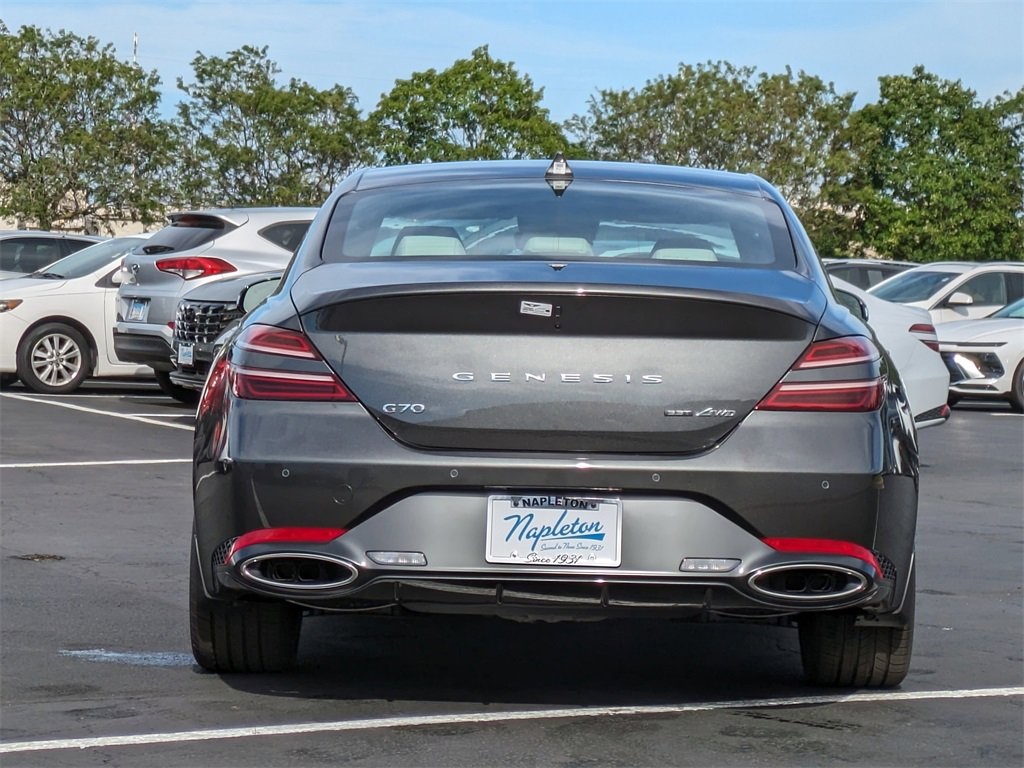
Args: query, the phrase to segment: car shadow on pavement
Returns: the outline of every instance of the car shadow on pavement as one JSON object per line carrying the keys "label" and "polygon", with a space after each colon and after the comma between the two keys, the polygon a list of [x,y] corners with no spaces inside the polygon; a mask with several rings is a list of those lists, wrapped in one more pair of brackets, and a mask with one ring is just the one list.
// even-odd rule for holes
{"label": "car shadow on pavement", "polygon": [[289,672],[270,675],[221,675],[227,686],[252,694],[306,699],[431,701],[574,706],[621,706],[804,695],[796,631],[778,626],[729,624],[696,624],[649,620],[610,620],[592,623],[522,623],[479,617],[429,617],[316,616],[306,618],[297,666]]}

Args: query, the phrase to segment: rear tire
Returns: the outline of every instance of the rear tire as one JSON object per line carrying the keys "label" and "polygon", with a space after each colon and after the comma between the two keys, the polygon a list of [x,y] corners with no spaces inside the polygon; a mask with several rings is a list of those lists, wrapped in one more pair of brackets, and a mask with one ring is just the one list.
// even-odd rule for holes
{"label": "rear tire", "polygon": [[1015,412],[1024,413],[1024,360],[1018,365],[1015,371],[1011,385],[1009,400],[1012,408]]}
{"label": "rear tire", "polygon": [[194,405],[198,403],[200,393],[199,391],[180,386],[171,381],[168,371],[153,371],[160,390],[177,401],[187,405]]}
{"label": "rear tire", "polygon": [[211,599],[205,594],[193,539],[190,561],[190,635],[194,659],[202,667],[213,672],[228,673],[246,672],[252,673],[281,671],[291,666],[296,658],[302,623],[302,610],[287,603],[244,601],[229,602]]}
{"label": "rear tire", "polygon": [[901,613],[907,624],[893,627],[875,627],[855,624],[856,617],[852,614],[834,613],[809,614],[799,619],[799,636],[802,662],[807,681],[813,684],[837,687],[893,687],[899,685],[909,673],[913,644],[916,580],[912,571],[905,601]]}

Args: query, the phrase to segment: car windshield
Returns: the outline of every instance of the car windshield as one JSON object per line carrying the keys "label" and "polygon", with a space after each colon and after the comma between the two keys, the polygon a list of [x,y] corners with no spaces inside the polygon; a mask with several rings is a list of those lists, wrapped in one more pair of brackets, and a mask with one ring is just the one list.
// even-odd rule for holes
{"label": "car windshield", "polygon": [[1006,306],[991,315],[992,318],[1003,318],[1024,319],[1024,298],[1021,299]]}
{"label": "car windshield", "polygon": [[926,300],[933,295],[941,288],[961,273],[948,271],[933,271],[918,269],[914,269],[895,276],[871,288],[868,292],[884,300],[899,303],[907,303]]}
{"label": "car windshield", "polygon": [[128,253],[132,248],[146,239],[139,237],[120,237],[87,247],[51,264],[44,269],[30,275],[31,277],[72,279],[88,275]]}
{"label": "car windshield", "polygon": [[350,261],[416,259],[458,259],[657,260],[706,265],[724,264],[785,269],[795,266],[795,254],[781,209],[771,201],[733,193],[641,183],[575,181],[558,197],[542,179],[493,181],[465,180],[381,188],[353,192],[343,196],[333,214],[323,255],[325,261]]}

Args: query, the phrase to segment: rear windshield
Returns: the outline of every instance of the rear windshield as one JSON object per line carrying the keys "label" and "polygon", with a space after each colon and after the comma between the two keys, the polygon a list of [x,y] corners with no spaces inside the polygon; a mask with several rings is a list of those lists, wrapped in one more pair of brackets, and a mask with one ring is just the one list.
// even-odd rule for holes
{"label": "rear windshield", "polygon": [[183,216],[148,239],[137,251],[146,254],[158,254],[185,251],[195,248],[223,235],[236,228],[234,225],[217,218],[206,216]]}
{"label": "rear windshield", "polygon": [[36,273],[32,276],[72,279],[88,275],[110,264],[126,254],[136,245],[146,242],[146,238],[132,237],[125,236],[102,242],[83,249],[52,264],[43,272]]}
{"label": "rear windshield", "polygon": [[350,261],[420,259],[464,259],[652,260],[707,265],[743,265],[786,269],[795,266],[795,255],[781,209],[771,201],[724,192],[639,183],[576,181],[559,197],[541,180],[459,181],[360,190],[341,197],[333,214],[323,255],[325,261]]}

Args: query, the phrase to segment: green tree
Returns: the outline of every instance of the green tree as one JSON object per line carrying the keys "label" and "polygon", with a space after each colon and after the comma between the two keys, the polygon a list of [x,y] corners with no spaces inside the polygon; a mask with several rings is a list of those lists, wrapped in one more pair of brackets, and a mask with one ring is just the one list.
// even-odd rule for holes
{"label": "green tree", "polygon": [[590,155],[598,158],[692,166],[758,174],[774,184],[799,209],[813,208],[818,202],[818,191],[828,171],[826,160],[836,144],[848,117],[854,94],[837,94],[831,84],[804,73],[757,74],[756,69],[720,61],[694,65],[682,64],[675,74],[648,81],[642,89],[603,90],[589,100],[588,114],[571,118],[567,125]]}
{"label": "green tree", "polygon": [[171,143],[167,124],[158,118],[158,76],[115,58],[111,45],[102,45],[94,38],[83,38],[62,30],[56,33],[25,25],[16,35],[0,28],[0,214],[30,221],[43,228],[81,228],[89,220],[109,231],[111,220],[130,219],[149,224],[157,220],[162,209],[164,189],[159,175],[169,156]]}
{"label": "green tree", "polygon": [[217,205],[319,205],[346,175],[367,162],[364,128],[352,90],[338,85],[322,91],[303,81],[292,79],[283,87],[274,80],[280,69],[267,55],[267,48],[243,47],[222,58],[198,54],[192,61],[195,82],[187,84],[179,77],[178,86],[188,97],[178,105],[177,134],[181,157],[176,172],[180,181],[180,202],[192,206]]}
{"label": "green tree", "polygon": [[962,83],[943,80],[917,66],[910,75],[880,77],[880,99],[851,115],[848,142],[852,160],[823,192],[833,207],[845,211],[852,223],[855,248],[875,251],[889,258],[919,261],[952,260],[1021,259],[1024,244],[1024,89],[982,104]]}
{"label": "green tree", "polygon": [[380,158],[386,164],[488,159],[516,159],[530,157],[552,157],[555,152],[567,149],[567,142],[559,126],[550,120],[548,111],[540,106],[544,89],[535,89],[529,76],[519,75],[512,64],[492,58],[486,45],[472,51],[471,59],[459,59],[441,73],[433,69],[413,74],[408,80],[398,80],[392,90],[384,95],[369,121]]}

